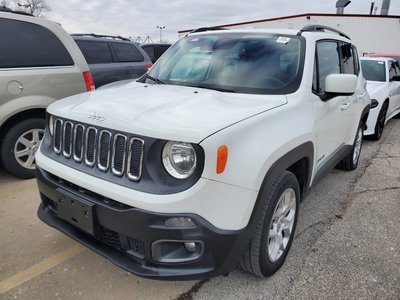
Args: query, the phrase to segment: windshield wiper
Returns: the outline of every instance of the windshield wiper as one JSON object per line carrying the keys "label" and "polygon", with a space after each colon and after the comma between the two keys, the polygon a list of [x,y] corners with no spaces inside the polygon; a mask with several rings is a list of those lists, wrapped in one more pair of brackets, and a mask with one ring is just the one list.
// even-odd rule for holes
{"label": "windshield wiper", "polygon": [[148,79],[147,78],[157,83],[158,84],[165,84],[164,82],[157,78],[151,76],[147,74],[146,73],[146,77],[144,78]]}
{"label": "windshield wiper", "polygon": [[189,86],[201,88],[214,90],[222,92],[236,93],[236,91],[228,89],[218,87],[214,86],[203,85],[199,84],[190,84]]}

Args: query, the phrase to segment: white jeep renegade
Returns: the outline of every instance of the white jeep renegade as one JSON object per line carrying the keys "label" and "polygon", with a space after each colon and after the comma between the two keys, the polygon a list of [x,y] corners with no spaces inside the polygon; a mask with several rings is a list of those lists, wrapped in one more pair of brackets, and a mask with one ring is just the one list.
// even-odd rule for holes
{"label": "white jeep renegade", "polygon": [[300,202],[324,174],[336,166],[345,170],[356,169],[360,155],[363,132],[371,104],[360,71],[356,49],[344,34],[328,27],[313,25],[299,30],[198,30],[181,39],[171,47],[149,72],[136,82],[67,98],[48,107],[48,124],[41,147],[36,156],[38,184],[42,201],[38,211],[40,219],[109,259],[124,269],[141,276],[166,279],[189,279],[209,277],[227,273],[239,263],[244,270],[259,276],[268,276],[277,271],[284,262],[294,237]]}

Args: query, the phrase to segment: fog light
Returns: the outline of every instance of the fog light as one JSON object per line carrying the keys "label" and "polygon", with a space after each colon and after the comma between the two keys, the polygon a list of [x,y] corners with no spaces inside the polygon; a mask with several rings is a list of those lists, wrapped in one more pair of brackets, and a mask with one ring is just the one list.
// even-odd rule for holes
{"label": "fog light", "polygon": [[204,254],[205,246],[203,241],[195,240],[159,240],[152,243],[151,248],[151,255],[153,260],[157,262],[166,263],[180,263],[189,262],[201,259]]}
{"label": "fog light", "polygon": [[194,242],[185,242],[184,245],[185,249],[190,252],[192,252],[192,253],[196,251],[196,243]]}
{"label": "fog light", "polygon": [[186,227],[191,228],[196,227],[196,225],[192,220],[191,218],[187,217],[172,217],[174,218],[170,218],[165,221],[165,226],[174,227]]}

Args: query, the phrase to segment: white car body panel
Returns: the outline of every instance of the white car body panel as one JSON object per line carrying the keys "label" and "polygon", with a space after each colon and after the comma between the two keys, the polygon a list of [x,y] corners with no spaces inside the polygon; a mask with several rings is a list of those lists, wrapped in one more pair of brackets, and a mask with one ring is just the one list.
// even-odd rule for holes
{"label": "white car body panel", "polygon": [[396,115],[400,113],[400,81],[390,81],[389,76],[389,63],[395,60],[382,57],[377,58],[373,57],[364,57],[360,60],[368,60],[384,62],[386,67],[386,81],[373,81],[367,80],[367,90],[370,98],[378,101],[378,106],[371,108],[368,118],[367,123],[367,128],[364,132],[364,135],[373,135],[375,131],[375,127],[377,122],[379,113],[381,110],[384,103],[388,100],[389,104],[388,109],[386,116],[385,123]]}
{"label": "white car body panel", "polygon": [[[56,116],[63,115],[68,111],[68,116],[75,120],[134,133],[140,135],[164,139],[198,143],[208,136],[232,124],[257,114],[285,104],[287,100],[284,95],[253,95],[224,93],[216,91],[196,88],[165,85],[150,85],[135,82],[119,88],[96,91],[95,94],[88,93],[64,99],[62,103],[56,102],[48,108],[48,112]],[[88,118],[93,112],[106,118],[101,122]],[[131,93],[135,98],[125,97]],[[187,124],[184,128],[181,124]]]}

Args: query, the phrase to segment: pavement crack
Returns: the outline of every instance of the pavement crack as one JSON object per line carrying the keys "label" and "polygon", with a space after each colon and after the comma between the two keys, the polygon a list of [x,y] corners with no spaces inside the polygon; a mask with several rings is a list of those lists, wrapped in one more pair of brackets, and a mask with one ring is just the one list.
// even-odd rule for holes
{"label": "pavement crack", "polygon": [[320,225],[327,226],[332,224],[332,220],[330,217],[329,219],[323,220],[321,220],[315,223],[311,224],[306,227],[301,231],[296,234],[295,237],[296,239],[303,235],[306,232],[311,229]]}
{"label": "pavement crack", "polygon": [[176,298],[172,299],[175,300],[192,300],[194,295],[195,294],[196,294],[205,283],[209,281],[209,279],[204,279],[200,281],[199,281],[195,284],[194,284],[190,290],[180,295]]}
{"label": "pavement crack", "polygon": [[400,186],[396,186],[394,187],[390,187],[378,189],[368,189],[364,190],[354,193],[356,196],[367,193],[372,192],[378,192],[392,190],[399,190],[400,188]]}

